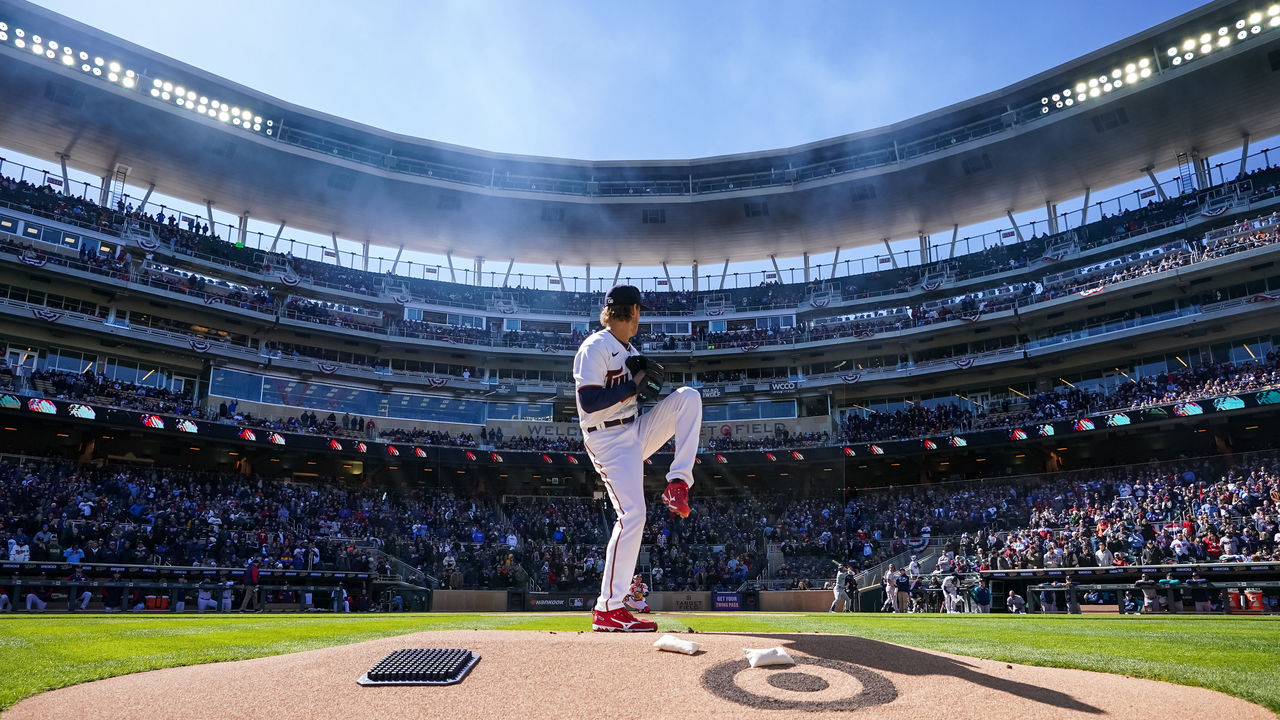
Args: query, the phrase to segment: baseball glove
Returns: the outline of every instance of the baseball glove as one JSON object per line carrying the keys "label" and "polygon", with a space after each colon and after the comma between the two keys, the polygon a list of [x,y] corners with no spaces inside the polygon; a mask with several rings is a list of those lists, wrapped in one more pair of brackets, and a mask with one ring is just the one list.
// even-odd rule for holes
{"label": "baseball glove", "polygon": [[642,401],[648,401],[658,397],[665,383],[665,368],[662,364],[640,355],[633,355],[627,358],[626,364],[633,377],[641,371],[645,371],[645,376],[637,386],[637,398]]}

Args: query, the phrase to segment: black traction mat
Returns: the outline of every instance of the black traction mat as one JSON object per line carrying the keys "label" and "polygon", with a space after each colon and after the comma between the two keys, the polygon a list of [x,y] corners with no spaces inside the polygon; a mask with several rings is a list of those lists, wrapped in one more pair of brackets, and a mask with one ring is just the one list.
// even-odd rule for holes
{"label": "black traction mat", "polygon": [[427,648],[423,649],[406,649],[392,652],[356,681],[363,686],[408,685],[450,685],[460,683],[480,659],[480,655],[466,649],[454,648]]}

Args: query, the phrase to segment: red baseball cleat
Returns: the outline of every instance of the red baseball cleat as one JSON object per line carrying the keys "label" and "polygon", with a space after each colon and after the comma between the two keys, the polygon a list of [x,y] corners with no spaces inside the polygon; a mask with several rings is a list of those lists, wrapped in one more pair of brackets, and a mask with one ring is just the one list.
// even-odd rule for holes
{"label": "red baseball cleat", "polygon": [[671,513],[686,519],[691,512],[688,499],[688,484],[682,480],[674,480],[669,482],[663,494],[661,499]]}
{"label": "red baseball cleat", "polygon": [[637,619],[624,608],[618,609],[604,612],[597,610],[593,611],[592,627],[593,631],[604,632],[655,632],[657,628],[655,621]]}

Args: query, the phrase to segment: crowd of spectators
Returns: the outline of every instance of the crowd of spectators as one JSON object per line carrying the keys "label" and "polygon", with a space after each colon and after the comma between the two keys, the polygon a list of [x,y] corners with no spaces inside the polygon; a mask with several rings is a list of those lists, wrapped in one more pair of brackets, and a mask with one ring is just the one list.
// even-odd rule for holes
{"label": "crowd of spectators", "polygon": [[[707,451],[800,448],[841,443],[857,443],[945,436],[995,428],[1016,427],[1113,411],[1131,410],[1280,387],[1280,357],[1274,349],[1258,359],[1242,363],[1210,362],[1148,376],[1130,377],[1113,388],[1088,390],[1069,386],[1030,395],[1016,405],[1005,399],[1000,405],[985,408],[973,403],[916,404],[893,412],[848,412],[840,419],[835,436],[825,432],[783,432],[756,438],[711,437],[706,444]],[[500,429],[481,428],[477,437],[470,433],[454,433],[434,428],[386,428],[378,431],[375,420],[330,412],[324,419],[311,409],[297,415],[273,419],[238,410],[234,401],[220,405],[215,418],[249,427],[350,438],[378,438],[414,444],[468,447],[490,446],[504,450],[583,452],[581,438],[543,435],[505,436]],[[192,400],[191,394],[108,378],[100,372],[78,373],[36,369],[29,377],[31,387],[57,399],[96,402],[118,408],[181,416],[204,417],[207,413]],[[15,379],[10,372],[7,379],[11,387]]]}
{"label": "crowd of spectators", "polygon": [[1232,462],[1210,459],[1066,474],[1029,495],[1027,520],[1005,533],[980,529],[947,542],[945,564],[960,570],[1047,568],[1280,561],[1280,461],[1273,453],[1255,458]]}
{"label": "crowd of spectators", "polygon": [[221,279],[185,271],[151,262],[144,262],[137,274],[137,282],[160,289],[199,298],[210,304],[221,304],[271,315],[276,312],[276,300],[265,287],[259,285],[252,288]]}
{"label": "crowd of spectators", "polygon": [[178,392],[167,389],[108,378],[103,373],[87,370],[83,373],[63,372],[52,370],[33,370],[28,378],[33,388],[47,388],[46,394],[58,399],[97,402],[119,408],[161,414],[184,416],[198,416],[202,414],[201,408],[195,404],[189,391]]}
{"label": "crowd of spectators", "polygon": [[839,439],[843,442],[863,442],[940,436],[994,428],[1023,426],[1038,422],[1077,418],[1106,411],[1121,411],[1202,399],[1280,386],[1280,357],[1274,350],[1259,359],[1238,364],[1229,362],[1197,364],[1182,371],[1130,378],[1108,390],[1084,390],[1070,386],[1031,395],[1018,405],[1003,400],[999,407],[983,408],[975,404],[944,403],[931,406],[917,405],[892,412],[847,413],[840,421]]}
{"label": "crowd of spectators", "polygon": [[286,317],[353,330],[382,332],[381,322],[382,314],[378,312],[343,304],[295,297],[288,300],[284,307]]}
{"label": "crowd of spectators", "polygon": [[[113,210],[99,207],[88,199],[66,195],[50,187],[0,177],[0,198],[31,212],[117,235],[129,226],[152,232],[170,252],[209,256],[267,274],[287,272],[327,287],[373,297],[383,292],[388,277],[337,265],[258,251],[222,240],[195,216],[174,212],[143,213],[121,199]],[[1118,268],[1107,268],[1081,276],[1062,276],[1058,286],[1039,288],[1038,283],[1021,281],[985,291],[981,300],[971,295],[900,307],[890,316],[812,327],[756,332],[707,333],[696,340],[721,347],[798,342],[805,338],[842,337],[922,326],[976,313],[998,311],[1021,302],[1039,301],[1190,263],[1201,248],[1187,248],[1156,259],[1125,256]],[[848,300],[887,292],[917,290],[924,279],[942,274],[958,278],[1028,267],[1063,238],[1040,235],[1009,245],[999,244],[934,265],[887,270],[836,278],[826,284]],[[388,327],[356,310],[302,304],[287,308],[310,320],[359,329],[376,328],[410,336],[466,342],[504,341],[515,347],[574,347],[573,333],[515,333],[498,338],[466,328],[398,320]],[[422,279],[396,278],[397,287],[407,287],[411,296],[426,301],[438,299],[488,308],[495,292],[521,308],[593,314],[600,303],[599,293],[475,287]],[[712,292],[645,291],[644,303],[659,312],[692,312],[710,298],[727,298],[735,308],[797,307],[817,289],[817,285],[781,284],[775,276],[754,287]],[[1184,222],[1196,205],[1185,198],[1174,198],[1109,217],[1104,213],[1091,225],[1070,232],[1077,250],[1087,250],[1126,237]],[[103,272],[127,275],[131,270],[127,248],[101,257],[82,248],[81,261],[103,264]],[[1273,191],[1280,168],[1264,168],[1248,174],[1256,195]],[[1275,240],[1256,236],[1250,240],[1255,246]],[[32,247],[40,256],[56,256]]]}
{"label": "crowd of spectators", "polygon": [[351,551],[341,543],[329,543],[325,539],[393,536],[417,502],[412,494],[389,503],[376,503],[373,494],[350,491],[328,484],[305,486],[263,477],[185,469],[103,465],[79,465],[52,459],[24,464],[0,463],[0,526],[6,545],[0,549],[9,560],[121,563],[157,565],[244,567],[250,559],[267,567],[302,569],[371,569],[372,555]]}
{"label": "crowd of spectators", "polygon": [[[656,590],[734,589],[744,583],[771,580],[798,587],[830,575],[833,561],[862,570],[931,538],[942,539],[941,571],[1280,560],[1280,454],[1246,457],[1203,458],[1028,477],[858,491],[846,495],[808,496],[770,492],[694,497],[691,517],[674,518],[658,503],[648,511],[641,562]],[[50,459],[0,464],[0,556],[7,560],[201,566],[387,571],[379,555],[362,547],[378,547],[451,588],[512,587],[590,591],[598,586],[613,515],[606,500],[582,498],[491,498],[403,487],[341,486],[330,480],[308,485],[265,476],[110,464],[81,465]],[[762,553],[773,546],[782,559],[769,569]]]}

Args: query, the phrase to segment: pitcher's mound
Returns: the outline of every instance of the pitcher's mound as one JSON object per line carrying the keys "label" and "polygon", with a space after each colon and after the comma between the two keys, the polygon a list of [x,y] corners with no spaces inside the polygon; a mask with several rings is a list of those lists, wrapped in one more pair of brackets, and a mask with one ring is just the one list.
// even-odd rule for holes
{"label": "pitcher's mound", "polygon": [[[45,693],[19,702],[5,719],[47,718],[103,719],[294,718],[349,720],[354,717],[399,718],[644,718],[725,718],[794,717],[802,713],[849,714],[908,720],[939,717],[1061,718],[1102,716],[1141,717],[1175,708],[1178,716],[1276,720],[1265,708],[1208,690],[1092,672],[1013,665],[915,649],[843,635],[681,634],[704,645],[695,657],[658,651],[651,646],[660,634],[626,634],[489,631],[448,631],[420,633],[269,658],[160,670],[104,680]],[[483,658],[462,684],[441,687],[360,687],[355,680],[391,651],[417,647],[465,647]],[[782,646],[798,661],[794,666],[749,669],[742,648],[764,648]]]}

